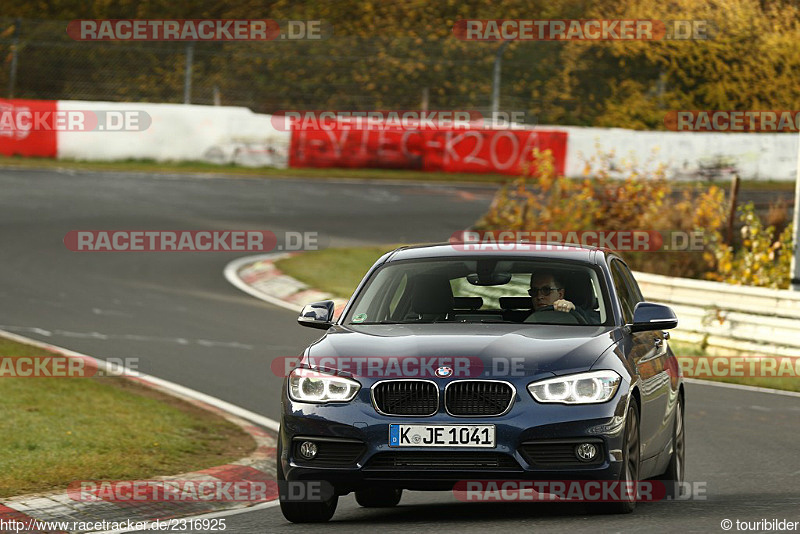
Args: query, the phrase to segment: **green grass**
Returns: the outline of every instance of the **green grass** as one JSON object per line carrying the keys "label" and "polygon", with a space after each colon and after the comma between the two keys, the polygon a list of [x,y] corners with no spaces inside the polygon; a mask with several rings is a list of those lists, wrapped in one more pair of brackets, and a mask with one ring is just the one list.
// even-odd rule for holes
{"label": "green grass", "polygon": [[[397,247],[370,247],[368,248],[344,248],[302,253],[276,262],[277,267],[285,273],[320,290],[348,299],[366,272],[380,256]],[[795,391],[800,391],[800,378],[794,377],[714,377],[705,379],[731,383]],[[671,340],[670,344],[678,357],[711,358],[699,345]]]}
{"label": "green grass", "polygon": [[[501,184],[515,177],[510,175],[433,172],[391,169],[299,168],[276,169],[272,168],[249,168],[229,164],[223,165],[201,162],[178,162],[166,163],[149,160],[129,160],[114,162],[103,162],[14,157],[0,156],[0,167],[43,168],[60,168],[76,170],[158,173],[200,173],[225,176],[261,178],[308,178],[325,179],[329,178],[379,180],[395,180],[437,182],[457,182]],[[759,190],[794,191],[794,181],[754,180],[741,180],[741,190]],[[707,187],[711,182],[705,181],[688,181],[675,183],[676,188],[698,185]],[[729,180],[712,182],[725,188],[731,184]]]}
{"label": "green grass", "polygon": [[77,170],[161,173],[203,173],[224,176],[263,178],[315,178],[319,179],[336,178],[380,180],[390,180],[491,183],[500,184],[514,177],[497,174],[444,173],[389,169],[299,168],[276,169],[272,168],[252,168],[233,165],[219,165],[201,162],[182,162],[166,163],[144,160],[130,160],[114,162],[102,162],[44,159],[0,156],[0,167],[43,168],[60,168]]}
{"label": "green grass", "polygon": [[276,262],[276,267],[285,273],[314,287],[343,298],[349,298],[361,280],[368,270],[380,256],[400,246],[328,249],[304,253]]}
{"label": "green grass", "polygon": [[[29,493],[66,488],[71,482],[81,480],[130,480],[177,474],[225,464],[247,455],[255,449],[255,441],[238,427],[219,417],[194,406],[121,378],[36,378],[0,377],[0,498]],[[0,357],[53,355],[47,351],[0,338]]]}

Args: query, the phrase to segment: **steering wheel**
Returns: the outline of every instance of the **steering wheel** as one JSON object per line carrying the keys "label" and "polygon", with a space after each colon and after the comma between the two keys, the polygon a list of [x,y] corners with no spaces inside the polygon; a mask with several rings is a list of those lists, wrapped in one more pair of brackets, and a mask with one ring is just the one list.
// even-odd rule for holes
{"label": "steering wheel", "polygon": [[[524,322],[543,322],[548,324],[557,323],[562,323],[566,322],[570,324],[586,325],[588,324],[584,317],[579,314],[575,309],[571,310],[565,314],[566,312],[556,311],[552,305],[547,305],[533,312]],[[563,321],[569,316],[570,321]]]}

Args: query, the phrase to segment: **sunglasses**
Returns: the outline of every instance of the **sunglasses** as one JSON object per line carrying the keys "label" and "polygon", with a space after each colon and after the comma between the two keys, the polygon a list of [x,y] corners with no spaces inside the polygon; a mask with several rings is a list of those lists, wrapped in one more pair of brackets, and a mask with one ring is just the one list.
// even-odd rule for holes
{"label": "sunglasses", "polygon": [[537,294],[541,294],[544,296],[549,296],[553,291],[557,291],[563,288],[553,287],[533,287],[528,290],[528,294],[534,298]]}

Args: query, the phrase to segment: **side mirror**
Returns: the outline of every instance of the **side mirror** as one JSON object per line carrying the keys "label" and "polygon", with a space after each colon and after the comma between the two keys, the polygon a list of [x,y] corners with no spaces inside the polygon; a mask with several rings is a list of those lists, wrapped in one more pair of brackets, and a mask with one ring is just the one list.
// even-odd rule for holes
{"label": "side mirror", "polygon": [[303,326],[321,329],[327,329],[331,327],[334,315],[335,306],[332,300],[312,303],[304,306],[297,320],[299,324]]}
{"label": "side mirror", "polygon": [[640,302],[635,307],[634,312],[633,323],[628,325],[631,332],[635,332],[671,329],[677,327],[678,320],[672,309],[667,306],[648,302]]}

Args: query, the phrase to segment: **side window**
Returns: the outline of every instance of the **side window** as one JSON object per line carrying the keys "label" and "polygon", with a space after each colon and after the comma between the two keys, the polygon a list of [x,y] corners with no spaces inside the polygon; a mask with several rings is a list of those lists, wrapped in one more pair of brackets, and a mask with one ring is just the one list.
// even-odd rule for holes
{"label": "side window", "polygon": [[620,262],[616,262],[619,263],[622,271],[623,276],[627,282],[629,287],[631,290],[631,296],[634,303],[634,308],[636,303],[642,302],[644,300],[641,291],[630,270],[626,265]]}
{"label": "side window", "polygon": [[628,266],[621,262],[619,262],[623,276],[624,277],[631,292],[631,308],[635,311],[636,304],[644,300],[641,291]]}
{"label": "side window", "polygon": [[620,260],[613,260],[611,266],[611,272],[613,281],[619,298],[624,320],[626,324],[632,323],[633,317],[633,309],[636,302],[630,293],[624,272],[626,269]]}

